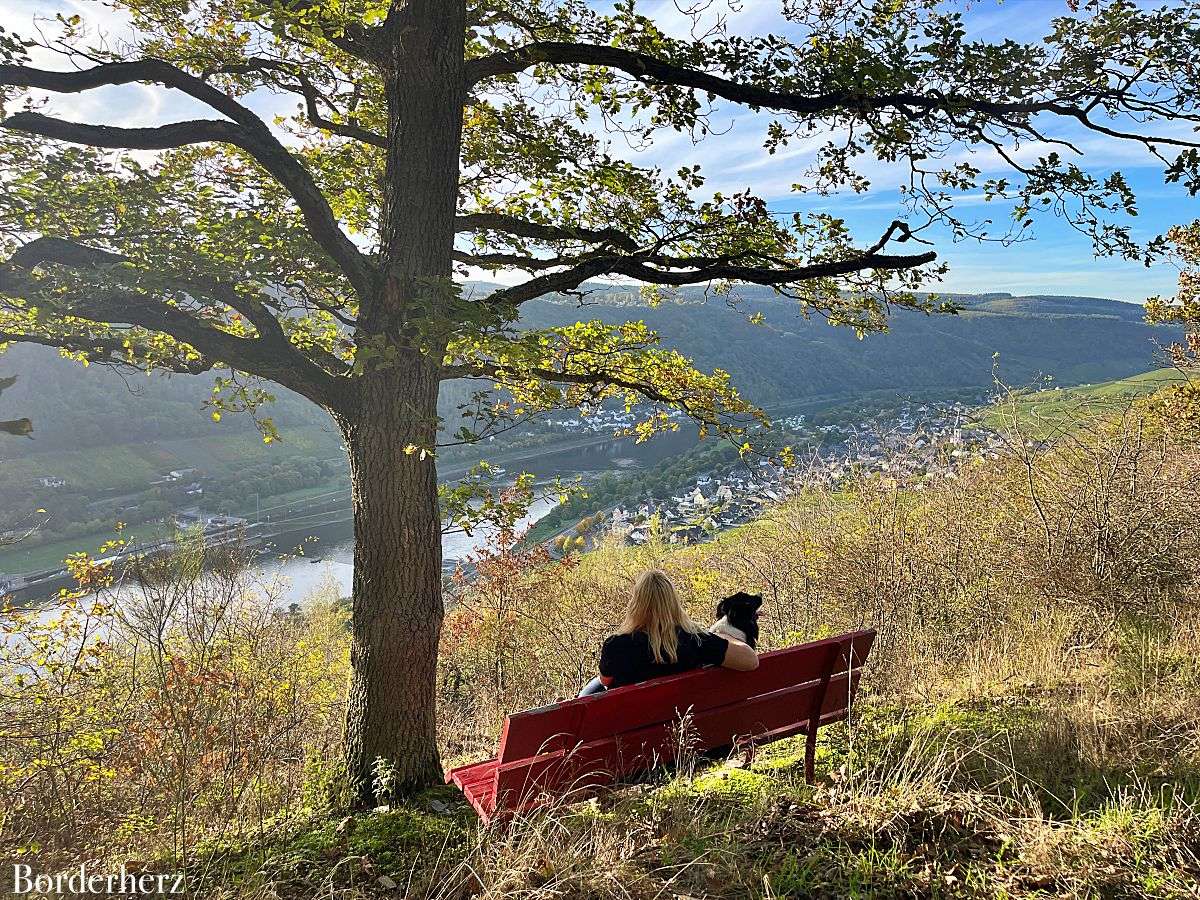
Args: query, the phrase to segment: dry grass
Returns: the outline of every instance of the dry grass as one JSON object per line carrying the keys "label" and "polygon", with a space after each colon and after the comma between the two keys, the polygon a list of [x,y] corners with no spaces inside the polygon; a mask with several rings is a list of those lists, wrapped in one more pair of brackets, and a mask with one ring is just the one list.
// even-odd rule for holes
{"label": "dry grass", "polygon": [[[1197,896],[1200,780],[1200,449],[1180,445],[1129,409],[1122,418],[1033,450],[1017,435],[1006,460],[964,467],[958,478],[902,485],[876,476],[799,496],[745,527],[696,547],[610,545],[560,563],[503,542],[479,560],[480,579],[455,586],[455,608],[446,623],[440,691],[443,760],[449,765],[490,754],[505,713],[572,695],[593,671],[595,649],[620,612],[630,581],[649,565],[668,569],[697,619],[708,620],[717,597],[741,588],[766,595],[765,646],[779,646],[869,624],[881,630],[854,720],[821,732],[818,788],[803,784],[801,751],[794,741],[772,746],[749,769],[695,762],[582,804],[560,804],[509,826],[480,827],[454,791],[436,791],[390,810],[342,820],[323,805],[334,758],[346,639],[333,608],[316,606],[297,617],[274,617],[229,579],[160,581],[144,614],[118,623],[101,666],[79,665],[54,625],[31,630],[20,664],[34,667],[50,648],[55,680],[17,684],[10,668],[0,702],[18,728],[0,728],[3,847],[116,860],[155,855],[166,865],[186,863],[196,894],[262,898],[491,897]],[[169,749],[134,765],[146,739]],[[43,735],[36,757],[23,734]],[[253,787],[229,799],[232,784]]]}

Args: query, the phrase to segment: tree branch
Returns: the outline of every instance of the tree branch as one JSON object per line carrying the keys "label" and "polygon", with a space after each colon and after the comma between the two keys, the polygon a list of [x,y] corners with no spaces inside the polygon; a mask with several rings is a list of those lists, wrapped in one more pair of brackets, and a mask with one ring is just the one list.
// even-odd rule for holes
{"label": "tree branch", "polygon": [[[307,118],[312,125],[334,134],[382,148],[388,147],[385,136],[364,128],[353,122],[339,123],[326,118],[320,111],[319,102],[323,99],[327,105],[333,108],[331,101],[317,89],[314,83],[302,70],[281,61],[261,58],[252,58],[243,63],[222,66],[210,71],[226,74],[244,74],[256,72],[276,72],[296,79],[296,89],[304,98]],[[278,85],[287,91],[293,89],[288,85]],[[272,84],[279,84],[278,79],[271,79]]]}
{"label": "tree branch", "polygon": [[494,307],[515,306],[547,294],[571,291],[587,280],[607,273],[606,259],[597,258],[582,262],[564,271],[537,276],[518,285],[492,292],[483,298],[482,302]]}
{"label": "tree branch", "polygon": [[544,381],[570,384],[612,386],[637,392],[649,399],[672,405],[685,405],[682,398],[670,396],[660,389],[648,383],[633,381],[610,372],[601,371],[583,372],[571,372],[537,367],[527,370],[512,370],[496,364],[481,363],[477,365],[466,364],[444,367],[442,379],[465,378],[492,378],[497,380],[525,378],[530,374]]}
{"label": "tree branch", "polygon": [[[491,77],[522,72],[539,64],[596,66],[620,70],[640,81],[699,90],[755,109],[766,108],[804,115],[817,115],[843,110],[873,111],[890,108],[910,114],[913,109],[929,112],[941,110],[970,111],[994,117],[1035,115],[1044,112],[1075,119],[1088,129],[1120,139],[1182,147],[1200,147],[1200,140],[1168,137],[1150,137],[1112,129],[1091,121],[1089,108],[1058,99],[1019,101],[994,101],[957,94],[898,92],[882,94],[835,92],[812,96],[754,85],[665,61],[649,54],[606,45],[543,40],[469,61],[466,73],[468,87]],[[1196,122],[1196,116],[1176,116]]]}
{"label": "tree branch", "polygon": [[[538,276],[516,286],[495,291],[487,296],[483,302],[497,306],[518,305],[544,294],[572,290],[590,278],[611,274],[621,274],[647,283],[677,286],[703,283],[714,280],[728,280],[764,285],[781,285],[847,275],[866,270],[899,271],[915,268],[933,262],[937,255],[933,250],[914,255],[895,255],[870,252],[843,259],[790,268],[745,265],[730,258],[674,258],[659,256],[597,256],[580,260],[563,271]],[[531,268],[542,268],[556,263],[549,260],[531,260]],[[674,270],[657,266],[680,266]],[[557,264],[569,264],[568,260],[558,260]]]}
{"label": "tree branch", "polygon": [[[343,20],[337,23],[336,28],[323,27],[319,20],[312,25],[324,40],[351,56],[361,60],[378,64],[386,60],[387,49],[384,26],[369,27],[355,22]],[[284,0],[281,6],[293,15],[314,9],[319,13],[326,4],[321,0]]]}
{"label": "tree branch", "polygon": [[[128,350],[123,340],[107,338],[81,336],[54,336],[0,331],[0,343],[29,343],[89,355],[89,360],[98,364],[135,368],[127,359]],[[176,373],[198,375],[214,368],[214,361],[201,357],[193,360],[175,359],[161,361],[159,367]]]}
{"label": "tree branch", "polygon": [[334,122],[321,114],[318,104],[319,95],[312,83],[301,72],[293,73],[297,80],[305,100],[307,117],[312,124],[333,134],[352,139],[377,147],[386,149],[388,145],[386,137],[355,124]]}
{"label": "tree branch", "polygon": [[[326,402],[335,391],[335,372],[326,371],[290,342],[281,324],[265,306],[237,290],[234,285],[208,278],[170,278],[165,280],[182,295],[208,295],[246,317],[258,332],[258,338],[242,338],[204,324],[184,309],[129,290],[107,289],[105,293],[68,302],[72,314],[103,323],[125,323],[164,333],[189,345],[201,353],[248,372],[270,378],[320,402]],[[131,262],[127,257],[60,238],[43,236],[19,248],[0,269],[0,291],[18,296],[36,289],[36,282],[27,273],[36,266],[49,263],[95,273],[105,267],[121,266]]]}
{"label": "tree branch", "polygon": [[0,65],[0,85],[40,89],[61,93],[74,93],[104,86],[141,82],[158,83],[187,93],[233,121],[197,120],[150,128],[121,128],[71,123],[30,112],[17,113],[0,123],[0,127],[93,146],[127,149],[165,149],[193,143],[218,142],[235,145],[249,153],[295,200],[315,241],[335,260],[361,298],[369,298],[376,290],[379,275],[341,228],[329,204],[306,167],[272,134],[264,121],[237,100],[200,79],[162,60],[149,59],[132,62],[109,63],[74,72],[57,72],[10,64]]}
{"label": "tree branch", "polygon": [[501,213],[473,213],[458,216],[456,220],[456,231],[496,231],[515,236],[550,242],[576,241],[611,245],[628,252],[636,252],[639,244],[633,237],[614,227],[595,229],[581,227],[559,226],[532,222]]}
{"label": "tree branch", "polygon": [[244,129],[234,123],[223,120],[190,120],[153,127],[132,128],[74,123],[32,112],[20,112],[0,122],[0,127],[53,139],[103,148],[146,150],[170,149],[198,143],[218,142],[235,145],[249,151],[252,144]]}
{"label": "tree branch", "polygon": [[707,392],[676,385],[678,389],[673,391],[651,382],[600,367],[593,367],[583,371],[575,371],[537,366],[527,369],[482,360],[478,362],[448,366],[443,369],[442,378],[483,378],[492,379],[502,386],[508,382],[522,383],[531,375],[545,382],[570,385],[578,385],[596,389],[615,388],[636,393],[649,400],[678,408],[702,425],[721,427],[723,422],[735,424],[737,416],[761,420],[761,413],[750,405],[734,408],[721,405],[714,406],[707,402]]}
{"label": "tree branch", "polygon": [[497,253],[474,254],[456,250],[451,253],[456,262],[484,269],[515,268],[527,271],[542,271],[570,264],[572,262],[561,257],[541,258],[519,254]]}

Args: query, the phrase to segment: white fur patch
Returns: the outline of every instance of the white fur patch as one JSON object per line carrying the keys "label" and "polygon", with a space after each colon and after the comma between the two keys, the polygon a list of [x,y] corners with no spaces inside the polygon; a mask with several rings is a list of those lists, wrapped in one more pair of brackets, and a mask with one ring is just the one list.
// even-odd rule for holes
{"label": "white fur patch", "polygon": [[737,640],[744,643],[747,642],[747,636],[745,632],[730,624],[727,617],[723,617],[710,627],[709,632],[715,634]]}

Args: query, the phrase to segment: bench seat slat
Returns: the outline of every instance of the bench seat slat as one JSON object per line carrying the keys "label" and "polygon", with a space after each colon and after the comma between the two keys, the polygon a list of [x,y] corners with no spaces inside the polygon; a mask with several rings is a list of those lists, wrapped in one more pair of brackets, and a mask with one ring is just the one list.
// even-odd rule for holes
{"label": "bench seat slat", "polygon": [[493,777],[480,782],[463,787],[464,795],[479,815],[486,821],[495,812],[496,804],[496,783]]}
{"label": "bench seat slat", "polygon": [[471,786],[493,780],[498,769],[498,761],[493,760],[487,765],[473,770],[465,775],[461,782],[465,786]]}
{"label": "bench seat slat", "polygon": [[446,780],[458,786],[478,813],[485,819],[494,811],[497,781],[496,776],[499,764],[499,760],[494,758],[451,770],[447,775]]}
{"label": "bench seat slat", "polygon": [[472,780],[484,773],[493,774],[498,765],[498,759],[493,758],[451,769],[446,776],[446,781],[460,786],[466,781]]}
{"label": "bench seat slat", "polygon": [[447,781],[451,781],[465,791],[482,783],[495,781],[495,776],[499,765],[498,760],[493,759],[454,770],[447,776]]}

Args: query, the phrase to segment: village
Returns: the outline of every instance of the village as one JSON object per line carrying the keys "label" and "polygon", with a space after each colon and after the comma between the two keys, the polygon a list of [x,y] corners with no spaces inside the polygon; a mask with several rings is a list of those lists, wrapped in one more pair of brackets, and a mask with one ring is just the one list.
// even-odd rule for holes
{"label": "village", "polygon": [[[582,411],[579,416],[545,419],[542,424],[546,430],[578,434],[611,434],[623,432],[631,428],[644,418],[644,409],[638,408],[629,410],[622,408],[612,408],[601,406]],[[658,415],[669,421],[683,420],[683,415],[679,410],[673,408],[659,411]]]}
{"label": "village", "polygon": [[762,509],[808,488],[835,486],[853,476],[875,473],[920,491],[928,480],[957,478],[958,467],[971,460],[997,459],[1004,448],[1000,435],[973,425],[977,407],[961,402],[942,404],[902,404],[893,417],[865,419],[847,424],[806,425],[805,416],[794,416],[778,423],[793,432],[817,437],[817,449],[795,466],[786,468],[766,459],[738,466],[727,473],[700,475],[687,489],[668,498],[617,506],[607,521],[607,530],[635,546],[645,543],[657,529],[671,544],[703,541],[720,531],[745,523],[761,513]]}

